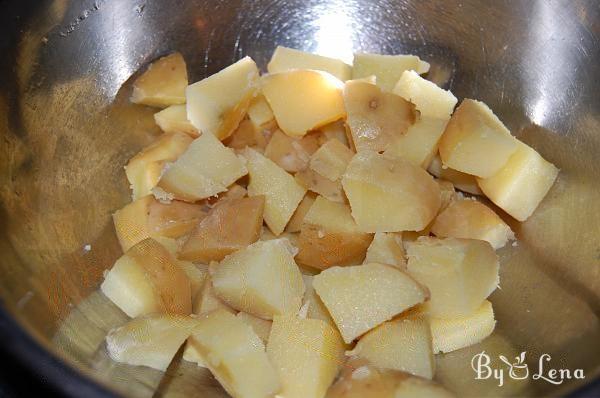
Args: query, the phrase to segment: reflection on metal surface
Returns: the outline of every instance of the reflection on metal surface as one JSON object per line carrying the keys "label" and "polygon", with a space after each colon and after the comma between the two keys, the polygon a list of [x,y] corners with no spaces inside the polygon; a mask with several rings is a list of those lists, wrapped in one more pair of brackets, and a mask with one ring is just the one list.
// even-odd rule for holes
{"label": "reflection on metal surface", "polygon": [[351,20],[345,8],[345,2],[339,1],[331,2],[331,7],[325,12],[319,15],[315,23],[317,30],[314,36],[314,40],[316,43],[315,53],[341,59],[347,63],[352,64],[353,56],[353,49]]}

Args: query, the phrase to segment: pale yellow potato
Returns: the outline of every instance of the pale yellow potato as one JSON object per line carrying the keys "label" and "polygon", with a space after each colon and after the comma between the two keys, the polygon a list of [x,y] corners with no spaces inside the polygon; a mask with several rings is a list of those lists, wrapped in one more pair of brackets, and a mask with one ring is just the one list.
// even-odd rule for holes
{"label": "pale yellow potato", "polygon": [[222,142],[227,146],[238,150],[242,150],[247,147],[252,147],[261,151],[263,151],[267,145],[268,141],[262,130],[260,128],[256,128],[250,120],[244,118],[240,123],[236,130],[226,139]]}
{"label": "pale yellow potato", "polygon": [[483,240],[489,242],[494,249],[498,249],[505,246],[508,241],[514,238],[514,234],[508,225],[491,209],[485,205],[477,201],[469,199],[464,199],[460,200],[456,200],[437,216],[431,228],[431,232],[438,237],[448,237]]}
{"label": "pale yellow potato", "polygon": [[408,264],[406,269],[410,275],[429,289],[431,295],[430,299],[424,306],[425,312],[433,317],[442,318],[451,318],[470,315],[476,311],[487,297],[497,288],[499,281],[499,262],[498,257],[489,243],[479,240],[450,238],[442,239],[426,237],[421,237],[407,247]]}
{"label": "pale yellow potato", "polygon": [[186,88],[187,110],[187,116],[191,123],[201,132],[213,135],[221,140],[227,138],[237,127],[246,114],[252,99],[257,94],[259,73],[256,63],[249,57],[244,58],[214,74],[200,81],[190,85]]}
{"label": "pale yellow potato", "polygon": [[435,177],[449,181],[458,189],[464,192],[470,193],[474,195],[483,195],[483,193],[479,187],[475,176],[457,171],[443,165],[440,158],[437,154],[432,160],[427,169],[429,173],[435,176]]}
{"label": "pale yellow potato", "polygon": [[408,70],[403,72],[399,80],[393,89],[393,93],[400,96],[415,105],[416,109],[422,117],[424,117],[447,120],[449,119],[458,100],[449,90],[445,90],[439,87],[434,83],[423,78],[413,70]]}
{"label": "pale yellow potato", "polygon": [[319,149],[318,138],[314,135],[307,135],[297,138],[291,137],[285,134],[280,130],[276,130],[271,137],[265,149],[264,156],[270,159],[286,171],[294,173],[306,168],[308,165],[312,154]]}
{"label": "pale yellow potato", "polygon": [[429,69],[429,64],[419,59],[419,57],[411,55],[386,55],[363,53],[356,53],[354,57],[352,76],[353,79],[367,77],[372,75],[376,76],[376,84],[386,91],[391,92],[405,70],[414,70],[420,74],[426,73]]}
{"label": "pale yellow potato", "polygon": [[448,123],[439,143],[439,149],[440,157],[444,165],[456,170],[484,178],[492,177],[506,164],[512,154],[517,150],[518,142],[510,133],[510,132],[487,105],[482,102],[470,99],[465,99],[456,110]]}
{"label": "pale yellow potato", "polygon": [[[443,211],[455,201],[459,200],[459,197],[452,183],[448,181],[440,179],[436,179],[436,182],[440,188],[441,196],[441,204],[439,212],[441,213]],[[431,227],[434,224],[430,224]]]}
{"label": "pale yellow potato", "polygon": [[377,77],[374,75],[370,75],[365,77],[353,79],[351,80],[354,81],[365,82],[371,84],[376,85],[377,81]]}
{"label": "pale yellow potato", "polygon": [[433,342],[433,354],[450,352],[476,344],[492,334],[496,323],[492,305],[487,299],[483,303],[473,314],[462,317],[445,319],[441,318],[429,318]]}
{"label": "pale yellow potato", "polygon": [[345,171],[347,166],[354,154],[349,148],[336,139],[333,139],[326,142],[311,155],[310,160],[310,168],[316,172],[332,181],[340,180]]}
{"label": "pale yellow potato", "polygon": [[197,138],[200,134],[198,130],[187,118],[187,114],[186,105],[172,105],[154,114],[154,119],[157,125],[166,133],[184,133],[193,138]]}
{"label": "pale yellow potato", "polygon": [[320,55],[306,52],[281,46],[277,46],[267,66],[268,73],[284,72],[297,69],[310,69],[323,71],[331,74],[342,81],[350,79],[352,75],[352,67],[341,60]]}
{"label": "pale yellow potato", "polygon": [[398,314],[426,300],[429,294],[427,290],[406,273],[396,268],[381,264],[374,263],[357,266],[341,267],[331,267],[313,278],[313,287],[325,305],[347,344],[361,335]]}
{"label": "pale yellow potato", "polygon": [[281,234],[301,201],[306,193],[306,189],[296,182],[294,178],[284,170],[272,161],[256,151],[252,149],[248,148],[244,152],[250,177],[250,181],[248,187],[248,196],[265,195],[264,219],[267,225],[275,235]]}
{"label": "pale yellow potato", "polygon": [[258,95],[253,98],[247,111],[249,119],[254,127],[258,129],[264,126],[270,122],[274,120],[274,115],[268,103],[263,95]]}
{"label": "pale yellow potato", "polygon": [[174,53],[157,60],[153,62],[141,76],[137,78],[133,84],[133,90],[130,102],[162,108],[177,104],[186,104],[186,99],[185,90],[188,83],[187,69],[185,61],[180,53]]}
{"label": "pale yellow potato", "polygon": [[[197,296],[200,294],[209,275],[208,270],[208,265],[204,264],[195,264],[191,262],[185,261],[178,261],[177,263],[184,272],[188,278],[190,282],[190,287],[192,303],[192,307],[195,301]],[[192,311],[193,313],[193,306]]]}
{"label": "pale yellow potato", "polygon": [[410,126],[414,124],[416,115],[414,105],[397,95],[383,91],[380,87],[365,82],[355,81],[350,81],[345,84],[343,92],[344,103],[347,111],[347,118],[346,122],[350,130],[354,147],[357,152],[371,150],[380,152],[385,150],[406,133]]}
{"label": "pale yellow potato", "polygon": [[372,239],[372,235],[360,231],[351,215],[348,205],[331,201],[319,195],[304,218],[298,242],[298,253],[295,260],[300,264],[319,269],[324,269],[338,265],[353,265],[362,263]]}
{"label": "pale yellow potato", "polygon": [[377,232],[368,248],[364,262],[367,263],[378,263],[390,265],[397,267],[401,269],[406,269],[406,264],[405,251],[402,242],[402,233],[395,233]]}
{"label": "pale yellow potato", "polygon": [[295,174],[295,179],[301,186],[310,191],[318,194],[331,201],[342,203],[346,202],[341,180],[332,181],[310,168],[303,169]]}
{"label": "pale yellow potato", "polygon": [[167,167],[158,183],[158,187],[167,193],[168,197],[192,202],[202,199],[208,198],[226,190],[229,185],[248,173],[243,161],[236,155],[232,149],[226,147],[214,136],[208,133],[204,133],[192,142],[185,152],[173,163]]}
{"label": "pale yellow potato", "polygon": [[227,256],[219,264],[213,263],[210,268],[215,293],[229,305],[234,308],[268,320],[279,314],[296,314],[299,310],[305,289],[300,271],[294,260],[293,255],[295,251],[287,239],[277,239],[266,241],[259,241]]}
{"label": "pale yellow potato", "polygon": [[195,328],[199,325],[200,321],[192,317],[172,314],[153,314],[143,317],[135,318],[124,325],[110,331],[106,337],[106,345],[108,353],[114,361],[136,366],[147,366],[164,372],[181,346]]}
{"label": "pale yellow potato", "polygon": [[193,139],[184,133],[176,132],[178,133],[166,133],[159,137],[157,141],[145,148],[130,160],[125,167],[126,175],[131,187],[133,200],[149,195],[158,182],[160,178],[165,162],[170,162],[174,161],[188,148]]}
{"label": "pale yellow potato", "polygon": [[215,310],[222,309],[234,314],[236,311],[228,305],[220,298],[215,293],[212,280],[210,273],[206,278],[202,289],[196,298],[193,304],[193,313],[198,315],[210,312]]}
{"label": "pale yellow potato", "polygon": [[361,337],[353,350],[346,354],[350,356],[357,356],[365,359],[375,366],[382,368],[398,370],[429,379],[433,379],[435,368],[435,361],[432,349],[432,336],[428,320],[424,315],[407,315],[384,323],[371,330]]}
{"label": "pale yellow potato", "polygon": [[241,319],[225,311],[218,310],[204,315],[199,318],[199,324],[194,330],[190,338],[189,342],[206,361],[206,365],[211,372],[227,392],[235,398],[271,397],[281,388],[277,372],[268,359],[263,342],[256,334],[251,327]]}
{"label": "pale yellow potato", "polygon": [[156,200],[150,195],[140,198],[126,205],[122,208],[116,211],[113,215],[113,222],[115,227],[115,231],[122,249],[124,253],[139,242],[151,236],[148,224],[148,215],[150,211],[150,205]]}
{"label": "pale yellow potato", "polygon": [[263,342],[266,345],[269,339],[269,335],[271,330],[272,325],[272,321],[265,320],[248,313],[244,312],[240,312],[235,315],[245,323],[252,327],[252,328],[256,334]]}
{"label": "pale yellow potato", "polygon": [[206,217],[207,213],[205,206],[178,201],[173,200],[169,203],[163,203],[152,199],[148,207],[147,221],[149,234],[153,236],[161,236],[169,238],[178,238],[190,232],[200,221]]}
{"label": "pale yellow potato", "polygon": [[281,389],[279,395],[288,398],[323,398],[338,372],[343,362],[344,354],[344,344],[338,331],[331,325],[321,320],[315,319],[303,319],[293,315],[279,315],[274,317],[271,331],[267,348],[267,355],[278,372],[281,383]]}
{"label": "pale yellow potato", "polygon": [[296,232],[300,232],[303,221],[310,208],[314,202],[316,198],[315,194],[311,192],[307,192],[305,196],[300,203],[286,227],[284,231],[292,233]]}
{"label": "pale yellow potato", "polygon": [[341,91],[343,83],[329,73],[312,70],[295,70],[266,75],[262,77],[262,91],[272,109],[280,129],[288,135],[294,137],[302,136],[311,130],[345,117],[346,113]]}
{"label": "pale yellow potato", "polygon": [[369,151],[357,153],[350,162],[342,180],[343,187],[352,209],[352,214],[360,229],[367,232],[419,231],[425,228],[437,214],[441,204],[439,186],[427,172],[407,161],[400,159],[395,159]]}
{"label": "pale yellow potato", "polygon": [[320,134],[317,135],[319,141],[319,145],[322,145],[326,142],[332,139],[336,139],[346,146],[350,148],[347,131],[344,120],[338,120],[338,121],[331,123],[321,127],[317,130]]}
{"label": "pale yellow potato", "polygon": [[477,179],[477,183],[485,195],[498,206],[519,221],[525,221],[535,211],[554,183],[559,171],[554,165],[546,160],[532,148],[521,142],[518,142],[518,149],[510,158],[507,164],[494,176],[484,179]]}
{"label": "pale yellow potato", "polygon": [[303,273],[303,278],[306,290],[304,295],[303,302],[303,306],[308,306],[307,311],[307,318],[312,319],[319,319],[326,322],[335,327],[335,323],[331,317],[331,315],[314,289],[313,285],[313,281],[314,275],[304,275]]}

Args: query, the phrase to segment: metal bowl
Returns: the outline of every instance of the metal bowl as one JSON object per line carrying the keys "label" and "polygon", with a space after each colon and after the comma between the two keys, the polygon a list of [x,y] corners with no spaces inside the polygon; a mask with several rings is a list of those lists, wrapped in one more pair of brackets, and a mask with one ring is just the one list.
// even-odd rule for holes
{"label": "metal bowl", "polygon": [[[600,370],[600,167],[597,158],[600,153],[600,7],[597,1],[370,1],[366,0],[208,1],[29,0],[1,2],[0,119],[0,289],[1,307],[0,340],[12,354],[62,391],[75,396],[105,396],[115,392],[128,396],[225,396],[207,371],[178,359],[165,374],[147,368],[118,365],[108,359],[102,339],[108,329],[123,322],[126,317],[96,290],[104,272],[120,254],[110,215],[130,199],[123,171],[124,162],[159,134],[152,120],[153,109],[128,104],[130,78],[151,60],[175,50],[184,53],[192,82],[208,75],[248,54],[263,67],[277,43],[351,60],[353,51],[416,54],[433,64],[429,78],[453,90],[459,98],[470,97],[486,101],[516,135],[562,169],[558,181],[534,215],[525,224],[512,223],[519,243],[501,250],[501,288],[491,296],[499,325],[493,336],[476,346],[438,357],[437,378],[461,396],[506,395],[564,395],[588,385],[581,394],[600,395],[595,381]],[[484,349],[492,361],[489,367],[505,370],[503,386],[495,379],[477,380],[470,360]],[[541,356],[544,374],[551,368],[581,370],[586,378],[549,382],[538,376]],[[530,377],[515,381],[498,355],[504,355],[510,362],[523,351]]]}

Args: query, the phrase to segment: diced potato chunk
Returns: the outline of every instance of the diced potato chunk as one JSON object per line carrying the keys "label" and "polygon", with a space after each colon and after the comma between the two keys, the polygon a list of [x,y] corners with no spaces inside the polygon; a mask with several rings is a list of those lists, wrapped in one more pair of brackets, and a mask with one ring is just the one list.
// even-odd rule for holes
{"label": "diced potato chunk", "polygon": [[374,232],[419,231],[426,227],[437,213],[440,207],[440,189],[431,176],[421,168],[401,159],[393,159],[368,150],[355,155],[349,164],[342,180],[343,187],[352,209],[352,214],[358,225],[363,231]]}
{"label": "diced potato chunk", "polygon": [[286,227],[285,231],[291,233],[296,232],[300,232],[301,227],[305,217],[314,202],[316,198],[315,194],[311,192],[307,192],[305,196],[300,203]]}
{"label": "diced potato chunk", "polygon": [[273,134],[265,150],[264,155],[285,170],[289,172],[297,172],[307,167],[309,163],[311,156],[319,147],[317,137],[313,135],[309,135],[299,138],[294,138],[285,134],[280,130],[276,130]]}
{"label": "diced potato chunk", "polygon": [[154,61],[142,75],[136,79],[133,85],[133,90],[131,102],[146,105],[158,107],[165,107],[177,104],[185,104],[186,100],[185,89],[188,84],[187,68],[184,60],[180,53],[175,53]]}
{"label": "diced potato chunk", "polygon": [[324,397],[330,385],[336,376],[343,362],[344,350],[343,342],[338,331],[326,322],[316,319],[304,319],[291,315],[280,315],[274,317],[273,324],[267,347],[267,354],[279,374],[282,386],[279,395],[289,398],[303,398],[307,397],[318,398]]}
{"label": "diced potato chunk", "polygon": [[234,398],[254,398],[271,397],[279,390],[280,386],[277,372],[271,364],[267,356],[263,342],[256,334],[251,327],[235,316],[225,311],[219,310],[202,316],[189,341],[192,346],[205,358],[207,367],[227,392]]}
{"label": "diced potato chunk", "polygon": [[320,269],[325,269],[332,266],[360,264],[364,258],[373,236],[360,231],[350,213],[350,209],[346,204],[333,202],[319,196],[315,201],[304,218],[298,242],[299,251],[296,257],[298,263]]}
{"label": "diced potato chunk", "polygon": [[432,337],[429,323],[423,315],[413,316],[403,316],[397,319],[381,324],[361,337],[354,349],[346,355],[355,355],[366,359],[375,366],[382,368],[394,369],[420,376],[431,380],[434,374],[435,362],[432,350]]}
{"label": "diced potato chunk", "polygon": [[306,192],[304,188],[296,182],[294,178],[284,170],[272,161],[254,150],[248,148],[244,153],[244,155],[248,161],[247,165],[250,177],[250,182],[248,186],[248,196],[265,195],[264,219],[267,225],[275,235],[281,234]]}
{"label": "diced potato chunk", "polygon": [[262,150],[267,146],[267,139],[260,130],[256,128],[250,120],[244,118],[240,123],[237,129],[232,134],[232,135],[223,141],[226,146],[236,149],[241,150],[248,146]]}
{"label": "diced potato chunk", "polygon": [[306,289],[303,301],[303,306],[308,304],[307,318],[312,319],[319,319],[329,323],[333,326],[335,326],[335,324],[329,313],[327,309],[318,295],[314,289],[313,284],[314,275],[303,275],[303,278]]}
{"label": "diced potato chunk", "polygon": [[195,201],[206,198],[227,190],[227,187],[248,172],[243,162],[231,149],[226,147],[213,135],[205,133],[192,142],[188,148],[173,164],[169,165],[158,182],[158,186],[176,199]]}
{"label": "diced potato chunk", "polygon": [[401,269],[406,269],[406,264],[405,251],[402,242],[402,235],[398,233],[394,233],[376,232],[366,254],[365,263],[378,263],[392,265]]}
{"label": "diced potato chunk", "polygon": [[255,129],[259,129],[270,122],[274,120],[274,115],[268,103],[263,95],[259,95],[253,98],[248,109],[248,116]]}
{"label": "diced potato chunk", "polygon": [[426,73],[429,69],[429,64],[419,59],[419,57],[411,55],[386,55],[362,53],[354,54],[352,79],[356,79],[375,75],[377,85],[386,91],[391,92],[405,70],[414,70],[420,74]]}
{"label": "diced potato chunk", "polygon": [[205,206],[178,201],[172,201],[169,203],[163,203],[152,199],[148,209],[148,230],[151,235],[157,235],[172,238],[178,238],[190,232],[200,221],[206,217],[207,212]]}
{"label": "diced potato chunk", "polygon": [[322,145],[326,142],[332,139],[336,139],[346,146],[350,147],[348,140],[348,135],[346,126],[344,120],[340,120],[321,127],[317,130],[320,134],[317,135],[319,141],[319,145]]}
{"label": "diced potato chunk", "polygon": [[301,186],[334,202],[345,203],[345,197],[342,186],[341,180],[332,181],[310,168],[303,169],[295,174],[295,179]]}
{"label": "diced potato chunk", "polygon": [[346,343],[350,343],[359,336],[396,315],[426,300],[428,296],[427,290],[404,272],[393,267],[375,263],[357,266],[345,267],[331,267],[313,278],[313,286],[327,308],[341,333]]}
{"label": "diced potato chunk", "polygon": [[472,175],[460,172],[443,165],[439,156],[435,156],[432,160],[427,171],[436,177],[452,182],[455,187],[460,190],[475,195],[483,195],[483,194],[477,183],[476,177]]}
{"label": "diced potato chunk", "polygon": [[492,177],[506,164],[512,154],[517,150],[518,142],[487,105],[482,102],[466,98],[455,111],[447,125],[439,144],[439,151],[443,164],[456,170],[484,178]]}
{"label": "diced potato chunk", "polygon": [[245,115],[252,99],[257,92],[259,71],[254,61],[250,57],[246,57],[216,73],[187,87],[186,91],[187,105],[187,117],[198,130],[204,133],[211,134],[221,140],[227,138],[237,127]]}
{"label": "diced potato chunk", "polygon": [[398,95],[414,104],[416,108],[423,117],[428,117],[445,120],[449,119],[457,102],[457,98],[450,92],[439,87],[434,83],[423,78],[413,70],[408,70],[403,72],[393,91],[394,94]]}
{"label": "diced potato chunk", "polygon": [[407,269],[410,275],[428,288],[431,294],[431,298],[424,306],[425,311],[433,317],[444,318],[450,318],[469,315],[476,311],[484,300],[495,290],[499,282],[499,262],[498,257],[488,242],[478,240],[450,238],[444,239],[422,237],[410,244],[407,249],[408,260]]}
{"label": "diced potato chunk", "polygon": [[148,215],[150,211],[150,206],[154,201],[153,196],[147,195],[128,204],[114,213],[113,218],[116,233],[123,252],[125,252],[140,241],[150,237],[150,231],[148,225]]}
{"label": "diced potato chunk", "polygon": [[313,153],[310,159],[310,168],[316,172],[332,181],[340,180],[345,171],[347,166],[354,154],[349,148],[336,139],[326,141],[315,153]]}
{"label": "diced potato chunk", "polygon": [[228,305],[216,295],[214,289],[212,279],[209,274],[206,279],[202,289],[199,295],[197,295],[196,299],[193,304],[193,313],[198,315],[210,312],[218,309],[222,309],[234,314],[235,314],[235,310]]}
{"label": "diced potato chunk", "polygon": [[184,133],[193,138],[197,138],[200,134],[197,128],[193,126],[187,118],[187,111],[185,105],[172,105],[154,114],[154,118],[157,125],[166,133]]}
{"label": "diced potato chunk", "polygon": [[277,123],[283,132],[290,136],[296,137],[305,135],[309,131],[342,118],[346,115],[341,90],[343,83],[333,76],[325,72],[310,70],[295,70],[291,71],[271,74],[262,77],[262,90],[274,113]]}
{"label": "diced potato chunk", "polygon": [[440,214],[444,210],[454,202],[459,200],[458,196],[454,188],[454,186],[451,182],[440,179],[436,179],[437,184],[440,188],[441,195],[441,199]]}
{"label": "diced potato chunk", "polygon": [[294,249],[286,238],[266,241],[259,241],[226,257],[220,264],[212,264],[210,270],[215,291],[218,296],[235,309],[249,313],[265,319],[272,319],[275,314],[296,314],[299,310],[305,289],[301,274],[293,258]]}
{"label": "diced potato chunk", "polygon": [[254,196],[250,198],[233,199],[217,204],[196,227],[190,235],[181,249],[178,256],[181,259],[207,263],[211,261],[220,261],[227,255],[241,249],[255,242],[259,239],[263,222],[264,196]]}
{"label": "diced potato chunk", "polygon": [[318,70],[330,73],[337,78],[343,81],[350,79],[352,74],[352,67],[338,59],[323,56],[281,46],[277,46],[267,67],[269,73],[283,72],[298,69],[309,69]]}
{"label": "diced potato chunk", "polygon": [[272,321],[265,320],[244,312],[239,312],[236,316],[240,319],[245,323],[252,327],[257,336],[263,341],[263,343],[267,344],[272,325]]}
{"label": "diced potato chunk", "polygon": [[496,323],[493,310],[492,305],[489,301],[485,300],[481,306],[471,315],[462,317],[445,319],[441,318],[430,318],[430,322],[433,339],[433,352],[437,354],[450,352],[479,343],[493,332]]}
{"label": "diced potato chunk", "polygon": [[505,246],[509,239],[514,239],[514,234],[510,228],[493,210],[481,203],[474,200],[466,199],[455,201],[437,216],[431,228],[432,233],[439,237],[448,237],[483,240],[489,242],[495,250]]}
{"label": "diced potato chunk", "polygon": [[201,292],[208,277],[208,266],[204,264],[195,264],[191,262],[183,261],[178,261],[178,264],[184,272],[188,278],[190,282],[191,293],[192,303],[192,307],[196,298]]}
{"label": "diced potato chunk", "polygon": [[518,149],[511,157],[506,165],[496,174],[489,178],[476,180],[481,189],[489,199],[517,220],[524,221],[533,213],[553,185],[559,170],[551,163],[542,158],[534,149],[518,141]]}
{"label": "diced potato chunk", "polygon": [[158,370],[165,371],[180,347],[201,321],[191,317],[178,315],[155,314],[134,319],[124,325],[109,332],[106,338],[106,344],[109,355],[115,361],[132,365],[138,365],[147,366]]}

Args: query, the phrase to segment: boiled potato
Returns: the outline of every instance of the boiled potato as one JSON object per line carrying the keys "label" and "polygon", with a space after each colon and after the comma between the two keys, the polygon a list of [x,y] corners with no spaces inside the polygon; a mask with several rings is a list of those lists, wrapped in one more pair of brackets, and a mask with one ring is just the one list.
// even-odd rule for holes
{"label": "boiled potato", "polygon": [[113,220],[117,237],[124,253],[133,246],[143,240],[150,237],[150,230],[148,224],[148,216],[151,204],[156,201],[150,194],[134,201],[126,205],[122,208],[116,211],[113,215]]}
{"label": "boiled potato", "polygon": [[354,54],[352,79],[367,77],[372,75],[376,76],[376,84],[386,91],[391,92],[405,70],[414,70],[420,74],[426,73],[429,69],[429,64],[419,59],[419,57],[411,55],[386,55],[363,53]]}
{"label": "boiled potato", "polygon": [[372,364],[377,367],[398,370],[429,379],[433,379],[435,364],[432,348],[432,336],[428,320],[422,315],[411,315],[400,317],[382,324],[371,330],[361,337],[353,350],[346,354],[367,359]]}
{"label": "boiled potato", "polygon": [[342,185],[341,180],[332,181],[310,168],[303,169],[295,174],[295,178],[296,182],[308,190],[318,194],[331,201],[342,203],[345,203],[345,197]]}
{"label": "boiled potato", "polygon": [[[200,294],[208,277],[208,265],[202,264],[195,264],[191,262],[183,261],[178,261],[178,264],[184,272],[188,278],[190,282],[190,289],[191,293],[192,307],[197,297]],[[193,307],[192,310],[193,313]]]}
{"label": "boiled potato", "polygon": [[440,188],[441,196],[441,200],[440,213],[453,203],[459,199],[458,195],[454,188],[454,186],[451,182],[439,179],[435,179],[437,183]]}
{"label": "boiled potato", "polygon": [[206,217],[199,222],[194,230],[189,236],[179,252],[178,258],[191,261],[198,261],[206,263],[213,261],[220,261],[227,255],[241,249],[259,240],[263,221],[264,195],[247,198],[232,199],[213,207]]}
{"label": "boiled potato", "polygon": [[457,101],[457,98],[450,92],[439,87],[434,83],[423,78],[413,70],[408,70],[403,72],[399,80],[393,89],[393,93],[414,104],[422,117],[449,120]]}
{"label": "boiled potato", "polygon": [[352,209],[352,214],[360,229],[367,232],[419,231],[426,227],[437,213],[440,207],[440,189],[431,176],[421,168],[401,159],[395,159],[384,156],[371,151],[358,152],[350,162],[342,180],[343,187]]}
{"label": "boiled potato", "polygon": [[475,176],[457,171],[443,165],[439,156],[435,156],[432,160],[428,168],[428,172],[438,178],[452,182],[455,187],[460,190],[475,195],[483,195],[483,193],[479,187]]}
{"label": "boiled potato", "polygon": [[245,312],[239,312],[236,316],[248,325],[252,327],[257,336],[263,341],[263,343],[267,344],[272,325],[272,321],[265,320]]}
{"label": "boiled potato", "polygon": [[256,130],[258,130],[269,123],[274,120],[274,115],[268,103],[263,95],[258,95],[254,98],[253,98],[248,109],[248,115],[249,119]]}
{"label": "boiled potato", "polygon": [[360,264],[364,258],[372,239],[372,235],[360,231],[351,215],[350,209],[346,204],[333,202],[318,196],[306,215],[302,224],[298,244],[299,251],[296,257],[298,263],[320,269],[325,269],[332,266]]}
{"label": "boiled potato", "polygon": [[289,136],[296,137],[302,136],[311,130],[343,118],[346,114],[342,97],[341,90],[343,83],[329,73],[312,70],[294,70],[292,71],[270,74],[262,77],[262,91],[272,109],[280,129]]}
{"label": "boiled potato", "polygon": [[307,313],[307,318],[312,319],[319,319],[324,321],[330,324],[335,327],[335,324],[332,318],[322,301],[319,297],[314,289],[313,284],[314,275],[303,275],[304,284],[306,289],[303,300],[303,306],[308,306]]}
{"label": "boiled potato", "polygon": [[310,158],[310,168],[316,172],[332,181],[340,180],[344,173],[348,164],[352,158],[354,154],[349,148],[336,139],[326,141]]}
{"label": "boiled potato", "polygon": [[237,127],[246,114],[251,101],[257,93],[259,72],[255,63],[250,57],[246,57],[216,73],[187,87],[186,91],[187,105],[187,117],[198,130],[204,133],[213,135],[221,140],[227,138]]}
{"label": "boiled potato", "polygon": [[407,249],[408,260],[407,270],[410,275],[428,288],[431,294],[431,298],[424,306],[426,312],[433,317],[442,318],[451,318],[470,315],[476,311],[482,303],[496,288],[499,282],[499,262],[498,257],[489,243],[481,240],[448,238],[444,239],[421,237],[416,241],[410,244]]}
{"label": "boiled potato", "polygon": [[272,161],[256,151],[249,148],[243,153],[246,159],[250,177],[250,182],[248,186],[248,196],[265,195],[264,219],[267,225],[275,235],[281,234],[301,201],[306,193],[306,189],[296,182],[294,178],[284,170]]}
{"label": "boiled potato", "polygon": [[352,67],[338,59],[323,56],[285,47],[281,46],[277,46],[267,67],[269,73],[283,72],[298,69],[310,69],[323,71],[331,74],[342,81],[350,79],[352,74]]}
{"label": "boiled potato", "polygon": [[356,338],[373,328],[400,313],[426,300],[428,296],[427,289],[423,287],[406,273],[393,267],[375,263],[357,266],[341,267],[332,267],[322,272],[313,279],[314,288],[328,310],[341,333],[346,343],[350,343]]}
{"label": "boiled potato", "polygon": [[281,384],[279,395],[289,398],[303,398],[307,397],[318,398],[324,397],[330,385],[336,376],[343,362],[344,346],[341,336],[335,328],[322,320],[298,318],[294,315],[276,315],[274,319],[267,347],[267,354],[272,363],[279,373]]}
{"label": "boiled potato", "polygon": [[319,128],[317,132],[321,133],[317,135],[319,141],[319,145],[322,145],[326,142],[332,139],[336,139],[346,146],[350,147],[348,140],[348,134],[346,126],[344,120],[338,120],[338,121],[328,124]]}
{"label": "boiled potato", "polygon": [[228,147],[241,150],[247,147],[252,147],[262,151],[267,145],[267,140],[260,130],[257,129],[250,120],[244,119],[230,136],[222,142]]}
{"label": "boiled potato", "polygon": [[489,242],[495,250],[504,246],[509,240],[514,238],[514,234],[508,225],[491,209],[485,205],[474,200],[466,199],[461,200],[456,200],[437,216],[431,228],[431,232],[438,237],[448,237],[483,240]]}
{"label": "boiled potato", "polygon": [[197,138],[200,134],[198,130],[187,118],[187,111],[185,105],[172,105],[154,114],[154,119],[157,125],[166,133],[184,133],[193,138]]}
{"label": "boiled potato", "polygon": [[168,193],[169,197],[192,202],[212,196],[225,191],[229,185],[248,173],[243,161],[231,149],[226,147],[214,136],[208,133],[203,133],[200,137],[194,140],[183,154],[172,164],[167,167],[158,183],[158,187]]}
{"label": "boiled potato", "polygon": [[397,267],[401,269],[406,269],[406,264],[405,251],[402,242],[402,235],[399,233],[395,233],[377,232],[368,248],[364,262],[367,263],[378,263],[390,265]]}
{"label": "boiled potato", "polygon": [[317,137],[313,135],[309,135],[299,138],[294,138],[285,134],[280,130],[276,130],[273,134],[268,144],[265,149],[264,155],[285,170],[289,172],[297,172],[307,167],[312,155],[319,147]]}
{"label": "boiled potato", "polygon": [[512,154],[517,150],[518,142],[487,105],[482,102],[470,99],[465,99],[456,110],[448,123],[439,144],[440,157],[444,165],[456,170],[484,178],[492,177],[506,164]]}
{"label": "boiled potato", "polygon": [[133,85],[133,92],[130,101],[134,103],[164,108],[171,105],[186,103],[185,89],[188,84],[187,68],[184,60],[180,53],[174,53],[154,61],[142,75],[136,79]]}
{"label": "boiled potato", "polygon": [[430,318],[431,331],[433,340],[433,352],[437,354],[450,352],[479,343],[493,332],[496,323],[492,306],[492,304],[485,299],[483,303],[473,314],[462,317],[445,319],[441,318]]}
{"label": "boiled potato", "polygon": [[505,166],[497,174],[485,179],[477,179],[480,188],[489,199],[517,220],[524,221],[532,214],[553,185],[559,171],[553,164],[545,160],[532,148],[519,141],[517,150],[510,158]]}
{"label": "boiled potato", "polygon": [[236,311],[228,305],[220,298],[215,293],[211,276],[209,274],[206,278],[202,289],[196,298],[193,304],[193,313],[198,315],[210,312],[218,309],[222,309],[234,314]]}
{"label": "boiled potato", "polygon": [[234,398],[245,398],[272,397],[280,388],[277,372],[268,359],[263,342],[256,334],[251,327],[241,319],[225,311],[217,310],[199,317],[199,324],[194,330],[190,338],[189,342],[206,361],[206,365],[211,372],[227,392]]}
{"label": "boiled potato", "polygon": [[302,224],[306,215],[314,202],[317,196],[311,192],[307,192],[305,196],[300,203],[297,208],[285,229],[286,232],[294,233],[295,232],[300,232]]}
{"label": "boiled potato", "polygon": [[296,314],[299,310],[305,289],[301,274],[293,258],[294,249],[286,238],[266,241],[259,241],[227,256],[218,264],[212,264],[210,268],[214,289],[218,296],[235,309],[246,312],[267,320],[278,314]]}
{"label": "boiled potato", "polygon": [[206,217],[207,211],[205,207],[201,205],[188,203],[174,200],[169,203],[163,203],[152,199],[148,207],[147,224],[148,222],[148,231],[151,236],[162,236],[170,238],[178,238],[188,233],[202,220]]}

